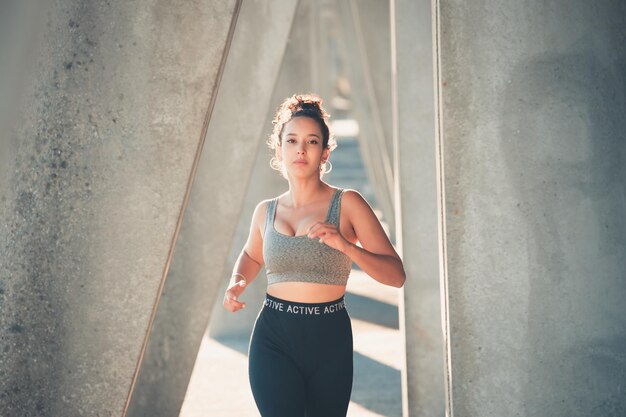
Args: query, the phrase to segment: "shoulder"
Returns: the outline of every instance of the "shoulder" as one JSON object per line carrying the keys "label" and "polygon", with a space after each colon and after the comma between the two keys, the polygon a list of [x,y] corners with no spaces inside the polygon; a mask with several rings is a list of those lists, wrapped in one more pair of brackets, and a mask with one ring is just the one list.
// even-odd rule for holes
{"label": "shoulder", "polygon": [[271,198],[263,200],[258,204],[260,205],[264,205],[266,209],[267,208],[271,206],[270,205],[273,201],[276,205],[281,204],[281,200],[284,196],[288,194],[288,190],[284,192]]}
{"label": "shoulder", "polygon": [[352,189],[346,188],[341,192],[342,198],[342,206],[347,209],[362,209],[371,207],[359,191]]}
{"label": "shoulder", "polygon": [[359,191],[352,189],[344,189],[341,205],[341,209],[349,219],[350,223],[354,226],[358,223],[367,225],[366,227],[370,226],[374,223],[379,222],[379,214],[378,210],[374,210],[370,204]]}
{"label": "shoulder", "polygon": [[277,199],[275,198],[267,198],[269,199],[264,199],[258,202],[256,206],[255,210],[265,210],[273,200]]}
{"label": "shoulder", "polygon": [[260,220],[261,225],[265,218],[272,202],[278,203],[279,199],[286,194],[286,192],[271,198],[264,199],[258,202],[254,210],[254,218]]}
{"label": "shoulder", "polygon": [[359,191],[353,189],[345,188],[341,193],[340,209],[344,216],[347,216],[351,223],[360,219],[366,216],[375,216],[374,211],[367,201]]}
{"label": "shoulder", "polygon": [[253,223],[260,227],[263,226],[270,204],[274,199],[273,197],[269,199],[264,199],[257,203],[254,210],[253,217]]}

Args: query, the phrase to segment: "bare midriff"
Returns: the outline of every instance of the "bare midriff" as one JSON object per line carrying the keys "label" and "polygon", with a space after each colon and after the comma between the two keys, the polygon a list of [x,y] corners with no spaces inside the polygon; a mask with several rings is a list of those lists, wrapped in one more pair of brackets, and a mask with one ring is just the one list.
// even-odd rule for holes
{"label": "bare midriff", "polygon": [[346,285],[338,285],[304,282],[279,282],[268,285],[267,289],[267,293],[272,296],[286,300],[298,302],[319,303],[337,300],[343,296],[346,290]]}

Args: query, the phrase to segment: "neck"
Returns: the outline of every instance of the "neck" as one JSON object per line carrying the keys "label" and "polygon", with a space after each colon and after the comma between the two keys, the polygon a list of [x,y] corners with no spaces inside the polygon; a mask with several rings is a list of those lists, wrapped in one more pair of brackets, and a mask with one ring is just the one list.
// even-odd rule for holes
{"label": "neck", "polygon": [[320,199],[320,195],[324,194],[325,190],[329,188],[329,186],[319,178],[312,178],[314,179],[289,180],[289,194],[291,198],[291,204],[293,208],[298,208],[309,204]]}

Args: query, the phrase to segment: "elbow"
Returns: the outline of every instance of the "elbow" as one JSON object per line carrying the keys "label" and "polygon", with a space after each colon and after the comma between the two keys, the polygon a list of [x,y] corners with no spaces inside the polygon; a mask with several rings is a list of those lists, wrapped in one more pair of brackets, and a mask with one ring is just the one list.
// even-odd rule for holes
{"label": "elbow", "polygon": [[402,288],[404,285],[406,280],[406,276],[404,275],[403,274],[398,282],[397,288]]}
{"label": "elbow", "polygon": [[399,258],[397,258],[397,262],[395,266],[396,273],[394,275],[393,279],[391,279],[389,285],[390,285],[396,288],[401,288],[404,286],[406,279],[406,273],[404,269],[404,266],[402,262]]}
{"label": "elbow", "polygon": [[404,286],[406,279],[406,275],[404,270],[402,270],[400,275],[399,276],[395,281],[395,283],[394,287],[398,288],[402,288]]}
{"label": "elbow", "polygon": [[400,271],[400,275],[398,280],[398,284],[397,288],[401,288],[404,286],[406,279],[406,274],[402,260],[400,258],[400,263],[399,267]]}

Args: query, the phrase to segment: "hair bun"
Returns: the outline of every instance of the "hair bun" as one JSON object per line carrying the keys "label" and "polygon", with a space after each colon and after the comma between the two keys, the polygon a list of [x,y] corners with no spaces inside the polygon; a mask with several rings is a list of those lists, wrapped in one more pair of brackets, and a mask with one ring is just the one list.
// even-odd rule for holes
{"label": "hair bun", "polygon": [[329,116],[326,113],[322,108],[322,99],[316,95],[310,94],[300,95],[302,94],[294,94],[291,98],[286,100],[287,108],[292,114],[303,111],[310,115],[312,113],[321,118],[325,118]]}

